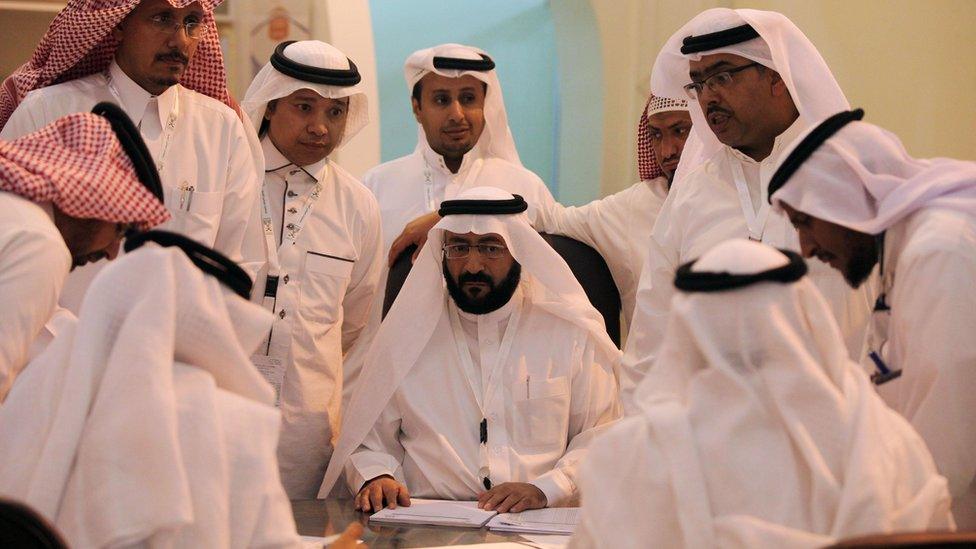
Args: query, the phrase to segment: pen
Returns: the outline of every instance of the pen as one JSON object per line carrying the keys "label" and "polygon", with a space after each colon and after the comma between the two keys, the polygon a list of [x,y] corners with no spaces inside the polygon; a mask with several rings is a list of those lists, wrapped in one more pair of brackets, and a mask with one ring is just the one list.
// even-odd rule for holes
{"label": "pen", "polygon": [[530,377],[531,376],[527,375],[526,382],[526,399],[530,399],[530,392],[529,388],[530,384]]}

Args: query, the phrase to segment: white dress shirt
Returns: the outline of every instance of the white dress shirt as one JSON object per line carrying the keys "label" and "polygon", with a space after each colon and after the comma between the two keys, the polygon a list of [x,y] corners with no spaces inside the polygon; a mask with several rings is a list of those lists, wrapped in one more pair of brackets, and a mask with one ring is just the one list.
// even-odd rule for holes
{"label": "white dress shirt", "polygon": [[53,221],[52,209],[50,203],[38,204],[11,193],[0,191],[0,256],[0,295],[4,296],[5,303],[0,312],[0,403],[4,399],[18,373],[27,363],[32,344],[56,308],[58,296],[71,268],[72,259],[63,239]]}
{"label": "white dress shirt", "polygon": [[887,230],[885,234],[885,252],[882,285],[890,312],[874,312],[871,331],[879,333],[880,354],[890,370],[902,370],[901,376],[878,386],[878,391],[890,407],[906,417],[926,442],[941,473],[947,478],[953,499],[953,512],[960,530],[976,529],[976,430],[971,419],[976,405],[976,341],[973,337],[976,316],[976,216],[947,209],[923,208]]}
{"label": "white dress shirt", "polygon": [[[156,98],[132,80],[113,61],[106,72],[100,73],[31,91],[24,98],[0,133],[2,139],[13,139],[34,131],[67,114],[90,111],[96,103],[108,101],[119,104],[138,127],[160,171],[166,206],[173,218],[158,228],[183,234],[219,251],[236,261],[242,261],[241,249],[245,239],[260,243],[261,233],[256,206],[263,167],[262,158],[254,158],[246,132],[252,131],[249,124],[243,124],[234,111],[219,101],[175,84]],[[75,310],[90,280],[102,265],[94,264],[73,273],[66,287],[64,304]],[[173,114],[176,124],[172,131],[166,130]]]}
{"label": "white dress shirt", "polygon": [[[414,497],[472,500],[485,490],[481,473],[485,465],[493,485],[508,482],[530,482],[545,493],[549,506],[571,503],[577,495],[576,473],[590,439],[620,415],[615,380],[610,366],[601,364],[595,346],[583,329],[535,306],[520,289],[504,307],[482,316],[460,312],[449,298],[445,305],[449,309],[416,364],[397,389],[366,439],[346,464],[346,480],[354,493],[368,480],[386,474],[404,483]],[[467,376],[455,337],[462,337],[477,372]],[[487,464],[482,463],[480,428],[482,418],[487,419]],[[458,314],[462,333],[455,333],[450,317]],[[510,352],[503,353],[505,335],[511,338]],[[516,323],[515,333],[505,333]]]}
{"label": "white dress shirt", "polygon": [[[375,199],[354,177],[327,158],[315,164],[299,168],[284,157],[266,136],[261,142],[268,169],[264,183],[269,205],[280,268],[270,342],[260,353],[284,359],[286,366],[280,395],[283,421],[279,452],[282,479],[290,498],[314,498],[332,452],[332,444],[338,435],[342,389],[343,355],[354,343],[365,326],[382,265],[380,217]],[[260,302],[264,293],[268,270],[263,239],[260,248],[244,250],[249,262],[254,262],[258,276],[252,296]],[[323,187],[303,225],[301,220],[308,196],[317,181]],[[282,238],[282,233],[301,227],[294,242]]]}
{"label": "white dress shirt", "polygon": [[[638,288],[633,324],[629,332],[622,363],[621,388],[625,410],[632,413],[631,394],[653,362],[655,353],[662,339],[674,289],[674,273],[679,265],[697,258],[719,243],[732,238],[748,238],[750,233],[733,174],[734,164],[742,168],[749,191],[749,199],[753,208],[767,204],[766,188],[780,154],[804,128],[798,121],[776,138],[771,154],[759,162],[729,147],[724,147],[674,185],[661,209],[650,240],[648,256]],[[874,298],[875,280],[870,280],[856,290],[851,289],[840,273],[815,258],[807,261],[810,270],[809,277],[828,301],[844,336],[850,355],[857,361],[862,355],[866,328]],[[764,228],[760,233],[761,241],[775,247],[799,251],[799,236],[786,216],[770,210]]]}
{"label": "white dress shirt", "polygon": [[646,259],[652,228],[667,195],[669,185],[666,178],[660,177],[650,181],[641,181],[626,189],[579,207],[566,207],[556,202],[542,217],[539,229],[544,232],[562,235],[578,240],[594,248],[602,255],[610,270],[621,297],[623,319],[629,328],[632,320],[640,274]]}

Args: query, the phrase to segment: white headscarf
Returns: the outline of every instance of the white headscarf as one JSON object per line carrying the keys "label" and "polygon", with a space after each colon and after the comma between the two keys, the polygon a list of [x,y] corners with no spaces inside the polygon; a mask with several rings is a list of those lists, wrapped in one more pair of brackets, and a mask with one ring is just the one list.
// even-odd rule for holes
{"label": "white headscarf", "polygon": [[[435,225],[370,347],[361,377],[344,416],[342,431],[319,493],[321,499],[329,494],[350,455],[358,448],[400,383],[414,366],[418,357],[428,344],[443,314],[447,314],[445,303],[449,298],[442,267],[442,251],[444,232],[485,234],[494,233],[502,237],[512,255],[522,266],[520,287],[536,306],[587,330],[609,356],[618,356],[619,352],[607,334],[602,316],[593,308],[579,283],[565,262],[530,225],[525,212],[517,214],[493,215],[446,215]],[[514,195],[494,187],[475,187],[460,194],[455,200],[511,200]]]}
{"label": "white headscarf", "polygon": [[[349,105],[344,133],[336,148],[340,148],[357,134],[369,121],[367,94],[362,81],[352,86],[341,86],[322,84],[301,80],[281,73],[269,62],[258,73],[247,90],[241,105],[255,127],[255,131],[259,131],[264,118],[268,102],[285,97],[301,89],[310,89],[323,98],[334,99],[349,97]],[[296,41],[284,48],[283,52],[288,59],[309,66],[325,69],[349,70],[350,66],[348,57],[335,47],[327,43],[315,40]]]}
{"label": "white headscarf", "polygon": [[[677,509],[686,546],[741,546],[746,539],[759,546],[787,546],[792,539],[825,543],[848,535],[948,527],[952,525],[946,481],[937,472],[926,446],[905,420],[884,405],[860,367],[847,357],[844,342],[826,303],[806,277],[790,283],[762,281],[737,289],[677,294],[673,300],[665,338],[656,363],[634,396],[653,432],[676,435],[656,442],[667,458]],[[740,238],[717,245],[693,264],[691,271],[748,275],[787,265],[787,256],[765,245]]]}
{"label": "white headscarf", "polygon": [[[782,202],[812,216],[867,234],[879,234],[923,207],[932,206],[976,213],[976,162],[947,159],[915,159],[910,156],[897,136],[877,126],[855,120],[845,126],[818,147],[815,151],[771,198],[775,208],[781,209]],[[798,138],[779,162],[777,170],[793,151],[811,132],[812,128]]]}
{"label": "white headscarf", "polygon": [[[28,503],[55,524],[73,545],[97,547],[122,546],[155,536],[194,539],[185,531],[229,532],[230,538],[256,536],[264,528],[276,529],[293,539],[286,517],[280,525],[234,522],[281,509],[266,509],[268,502],[253,493],[268,489],[284,498],[274,458],[280,417],[273,405],[274,393],[247,358],[270,328],[272,317],[266,310],[237,296],[200,271],[180,249],[145,246],[110,263],[92,283],[83,302],[77,324],[65,329],[24,371],[0,411],[0,493]],[[202,432],[214,448],[221,448],[220,432],[212,432],[215,410],[199,409],[200,421],[188,435],[177,428],[186,411],[177,409],[175,362],[197,369],[237,405],[241,419],[251,422],[248,456],[232,454],[237,463],[195,462],[183,440],[198,441]],[[249,503],[227,501],[227,491],[255,495]],[[195,508],[201,497],[212,500],[212,509]],[[249,469],[250,478],[227,477],[242,468]],[[213,481],[201,485],[190,482],[202,474]],[[218,523],[201,518],[216,516],[228,522]],[[272,465],[273,480],[261,475]]]}
{"label": "white headscarf", "polygon": [[[478,141],[478,146],[486,156],[497,157],[522,166],[508,122],[502,91],[495,69],[487,71],[440,69],[434,67],[434,57],[441,57],[481,61],[486,52],[474,47],[450,43],[416,51],[407,58],[404,67],[404,73],[408,89],[412,93],[415,84],[427,74],[432,72],[448,78],[460,78],[464,76],[471,76],[487,84],[484,109],[485,125],[483,132]],[[425,146],[429,146],[423,127],[418,124],[418,151]]]}
{"label": "white headscarf", "polygon": [[[836,112],[849,109],[849,104],[827,65],[814,45],[789,19],[780,13],[747,9],[714,8],[702,12],[682,27],[668,40],[655,61],[651,77],[651,87],[656,93],[671,97],[688,97],[682,86],[690,83],[689,60],[700,60],[702,56],[723,53],[739,55],[779,72],[791,95],[804,125],[809,126]],[[675,180],[711,156],[723,146],[711,130],[696,100],[691,100],[690,111],[693,122],[692,130],[683,152]],[[749,23],[760,36],[741,43],[699,53],[685,54],[680,53],[683,39],[691,35],[698,36],[740,26]]]}

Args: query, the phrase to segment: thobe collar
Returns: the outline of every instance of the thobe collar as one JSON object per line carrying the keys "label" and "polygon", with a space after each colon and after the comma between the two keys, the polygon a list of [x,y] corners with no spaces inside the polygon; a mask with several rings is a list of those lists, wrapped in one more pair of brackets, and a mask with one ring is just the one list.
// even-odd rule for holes
{"label": "thobe collar", "polygon": [[670,187],[670,183],[666,177],[662,175],[650,180],[642,180],[643,183],[651,190],[654,195],[662,197],[666,197]]}
{"label": "thobe collar", "polygon": [[497,310],[484,314],[474,314],[466,312],[457,307],[452,298],[448,297],[450,306],[456,308],[460,318],[463,321],[474,323],[480,326],[486,324],[498,324],[507,321],[522,301],[523,293],[520,283],[509,301]]}
{"label": "thobe collar", "polygon": [[785,130],[775,137],[773,147],[769,155],[761,161],[757,161],[736,149],[728,147],[734,157],[747,164],[759,164],[775,162],[783,152],[785,148],[789,145],[806,129],[806,125],[802,122],[800,117],[799,117]]}
{"label": "thobe collar", "polygon": [[443,156],[433,150],[425,139],[421,144],[421,153],[427,164],[433,172],[438,172],[450,177],[456,177],[466,173],[476,160],[483,156],[482,149],[482,141],[479,137],[479,140],[473,148],[463,156],[461,164],[456,174],[451,172],[447,167],[445,162]]}
{"label": "thobe collar", "polygon": [[291,167],[297,168],[305,172],[309,177],[312,182],[321,182],[329,161],[328,156],[315,163],[304,166],[298,166],[286,158],[278,149],[271,140],[269,135],[266,134],[261,141],[262,148],[264,155],[266,168],[265,173],[275,172]]}
{"label": "thobe collar", "polygon": [[178,84],[171,86],[158,96],[154,96],[134,81],[121,69],[114,59],[109,66],[108,75],[115,89],[118,93],[122,109],[126,112],[136,125],[140,126],[148,103],[153,97],[157,98],[157,115],[161,127],[171,111],[178,92]]}

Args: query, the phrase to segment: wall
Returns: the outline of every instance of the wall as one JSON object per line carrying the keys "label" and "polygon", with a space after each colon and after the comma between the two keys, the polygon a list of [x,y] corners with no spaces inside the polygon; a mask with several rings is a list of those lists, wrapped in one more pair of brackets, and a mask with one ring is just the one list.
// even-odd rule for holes
{"label": "wall", "polygon": [[504,94],[510,125],[524,165],[536,173],[556,192],[559,186],[555,180],[554,160],[557,143],[553,121],[556,104],[555,76],[556,67],[553,23],[546,0],[512,0],[488,3],[474,0],[456,0],[449,2],[434,0],[371,0],[370,7],[375,44],[380,106],[382,157],[383,162],[409,153],[415,148],[417,126],[411,110],[410,95],[403,76],[403,64],[408,55],[416,50],[447,42],[455,42],[482,48],[493,57]]}

